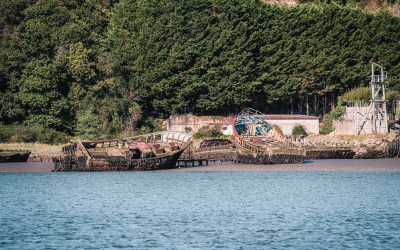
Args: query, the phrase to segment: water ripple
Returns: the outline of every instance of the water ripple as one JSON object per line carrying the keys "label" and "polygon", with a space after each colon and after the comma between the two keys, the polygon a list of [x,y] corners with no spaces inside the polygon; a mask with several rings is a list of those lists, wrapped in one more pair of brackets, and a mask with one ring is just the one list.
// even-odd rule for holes
{"label": "water ripple", "polygon": [[127,248],[146,249],[150,248],[177,249],[197,248],[204,249],[226,248],[233,249],[296,248],[304,249],[315,248],[327,249],[338,248],[368,248],[393,249],[400,246],[400,172],[216,172],[195,172],[191,173],[171,172],[145,173],[0,173],[0,247],[12,249]]}

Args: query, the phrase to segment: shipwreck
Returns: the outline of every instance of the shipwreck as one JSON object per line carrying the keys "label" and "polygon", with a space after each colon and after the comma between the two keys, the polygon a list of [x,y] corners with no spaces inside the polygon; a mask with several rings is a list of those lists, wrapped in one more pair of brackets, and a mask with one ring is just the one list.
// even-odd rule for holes
{"label": "shipwreck", "polygon": [[269,118],[268,116],[254,109],[248,108],[240,112],[234,121],[234,142],[238,151],[237,156],[237,163],[254,164],[276,164],[299,163],[303,163],[306,156],[306,150],[302,147],[297,145],[290,141],[268,122]]}
{"label": "shipwreck", "polygon": [[177,132],[159,132],[149,134],[119,139],[100,140],[90,141],[80,141],[62,148],[62,156],[57,158],[53,158],[54,168],[54,172],[65,171],[136,171],[159,170],[163,169],[174,168],[178,159],[182,153],[192,142],[192,136],[188,134]]}

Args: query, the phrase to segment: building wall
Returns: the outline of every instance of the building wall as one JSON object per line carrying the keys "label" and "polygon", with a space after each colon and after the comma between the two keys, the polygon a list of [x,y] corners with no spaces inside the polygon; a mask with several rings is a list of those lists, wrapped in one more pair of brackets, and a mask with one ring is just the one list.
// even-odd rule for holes
{"label": "building wall", "polygon": [[167,131],[174,131],[185,132],[189,129],[191,133],[197,132],[201,127],[206,126],[220,126],[224,135],[233,135],[233,125],[234,117],[228,117],[214,118],[210,116],[187,116],[181,115],[183,116],[171,116],[167,121]]}
{"label": "building wall", "polygon": [[[214,120],[211,116],[181,116],[171,116],[167,121],[167,131],[173,131],[186,132],[187,128],[191,128],[191,133],[195,133],[200,127],[207,126],[214,126],[216,125],[221,126],[223,135],[233,135],[233,122],[236,117],[222,117]],[[281,128],[284,135],[291,135],[293,127],[297,125],[303,125],[308,133],[315,134],[319,134],[319,122],[318,118],[314,118],[292,119],[284,118],[286,119],[270,119],[268,123],[277,125]]]}
{"label": "building wall", "polygon": [[319,134],[319,120],[317,119],[272,119],[268,121],[271,125],[272,124],[276,125],[280,127],[284,135],[290,135],[292,134],[292,130],[295,126],[300,125],[301,125],[305,128],[307,133],[314,134]]}
{"label": "building wall", "polygon": [[[361,114],[366,114],[369,108],[370,107],[346,107],[346,114],[339,120],[333,122],[333,126],[335,127],[334,134],[337,135],[353,135],[358,134],[358,129],[362,123],[363,117]],[[363,127],[361,134],[373,134],[373,130],[372,113],[368,117],[367,121]],[[385,124],[383,120],[376,122],[376,127],[377,133],[382,134],[387,133],[387,129],[385,128]]]}

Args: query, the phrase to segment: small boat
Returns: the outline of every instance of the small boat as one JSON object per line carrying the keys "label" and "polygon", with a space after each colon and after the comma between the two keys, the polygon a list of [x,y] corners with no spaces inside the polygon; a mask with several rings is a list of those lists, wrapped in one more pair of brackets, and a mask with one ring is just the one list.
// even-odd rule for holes
{"label": "small boat", "polygon": [[54,168],[55,172],[64,171],[140,171],[157,170],[174,168],[178,159],[182,153],[192,142],[192,136],[188,134],[177,132],[166,132],[166,131],[118,139],[101,140],[91,141],[80,141],[74,144],[66,146],[62,148],[62,156],[57,158],[53,158]]}

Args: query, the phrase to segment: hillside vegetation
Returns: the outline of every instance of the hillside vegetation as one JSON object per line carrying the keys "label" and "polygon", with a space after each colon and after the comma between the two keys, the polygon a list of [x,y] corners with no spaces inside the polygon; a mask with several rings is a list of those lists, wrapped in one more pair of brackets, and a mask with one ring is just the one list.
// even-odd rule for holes
{"label": "hillside vegetation", "polygon": [[272,5],[256,0],[230,1],[208,0],[163,1],[155,0],[74,0],[12,0],[0,2],[0,84],[0,126],[43,126],[87,138],[105,137],[133,133],[138,130],[149,131],[158,127],[157,121],[151,118],[185,113],[219,115],[235,113],[244,107],[252,107],[265,112],[298,112],[318,115],[329,111],[339,95],[357,86],[367,86],[371,59],[386,66],[390,80],[390,89],[400,90],[400,18],[384,10],[372,13],[334,3],[288,6]]}

